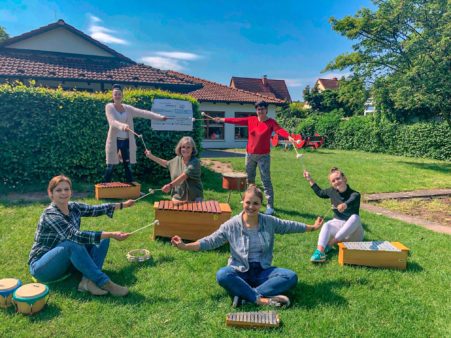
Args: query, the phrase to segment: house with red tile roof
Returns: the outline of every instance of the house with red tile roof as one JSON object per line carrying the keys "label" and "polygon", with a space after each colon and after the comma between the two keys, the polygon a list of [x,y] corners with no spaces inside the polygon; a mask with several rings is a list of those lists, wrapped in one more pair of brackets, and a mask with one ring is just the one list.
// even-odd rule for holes
{"label": "house with red tile roof", "polygon": [[[257,93],[230,87],[221,84],[173,71],[165,71],[136,62],[110,48],[63,21],[59,21],[17,36],[0,43],[0,82],[5,82],[19,80],[27,84],[29,80],[34,80],[36,84],[52,88],[61,87],[68,90],[103,91],[110,90],[113,84],[117,83],[126,87],[158,89],[191,95],[199,101],[201,110],[212,116],[229,117],[240,117],[255,114],[254,102],[265,99],[269,104],[268,115],[274,118],[276,107],[282,105],[285,101],[267,93]],[[220,124],[216,124],[211,121],[205,121],[205,133],[203,148],[241,148],[247,145],[247,127]]]}
{"label": "house with red tile roof", "polygon": [[288,89],[284,80],[268,79],[266,75],[261,78],[232,77],[230,83],[230,87],[240,89],[247,91],[256,93],[270,97],[272,97],[289,102],[291,102],[291,97],[289,93]]}
{"label": "house with red tile roof", "polygon": [[315,85],[318,89],[320,93],[321,92],[325,90],[334,90],[338,89],[339,85],[339,81],[337,77],[335,77],[331,79],[326,79],[320,78],[316,81]]}

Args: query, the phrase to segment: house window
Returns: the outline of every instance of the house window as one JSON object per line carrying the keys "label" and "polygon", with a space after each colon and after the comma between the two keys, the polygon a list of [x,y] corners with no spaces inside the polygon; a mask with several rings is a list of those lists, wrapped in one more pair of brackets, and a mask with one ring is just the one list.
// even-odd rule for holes
{"label": "house window", "polygon": [[[215,123],[215,121],[209,119],[205,119],[207,120],[204,120],[205,124],[205,129],[204,140],[224,140],[224,124],[222,123]],[[225,114],[224,112],[208,112],[206,111],[205,113],[212,117],[217,117],[224,118]]]}
{"label": "house window", "polygon": [[[240,126],[236,125],[235,127],[235,131],[234,136],[235,134],[235,140],[247,140],[248,136],[248,127],[246,126]],[[255,115],[255,112],[236,112],[235,115],[236,118],[249,117]]]}

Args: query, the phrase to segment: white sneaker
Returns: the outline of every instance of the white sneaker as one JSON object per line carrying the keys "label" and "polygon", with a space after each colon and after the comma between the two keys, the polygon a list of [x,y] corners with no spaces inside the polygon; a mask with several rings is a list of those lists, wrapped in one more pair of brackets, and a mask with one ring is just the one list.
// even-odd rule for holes
{"label": "white sneaker", "polygon": [[267,206],[265,213],[267,215],[273,215],[275,211],[274,209],[269,206]]}

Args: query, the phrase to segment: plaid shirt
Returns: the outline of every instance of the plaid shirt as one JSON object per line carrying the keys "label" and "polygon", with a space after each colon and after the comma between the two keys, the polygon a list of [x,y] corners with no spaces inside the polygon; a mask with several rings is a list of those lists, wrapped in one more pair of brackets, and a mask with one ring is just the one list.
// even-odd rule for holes
{"label": "plaid shirt", "polygon": [[93,206],[81,203],[73,202],[69,202],[69,215],[64,215],[53,202],[45,209],[40,218],[34,238],[34,243],[30,252],[28,264],[38,259],[53,248],[59,243],[63,241],[68,240],[81,244],[98,244],[101,239],[101,231],[81,231],[80,228],[81,217],[94,217],[106,214],[112,218],[115,208],[114,204],[104,204]]}

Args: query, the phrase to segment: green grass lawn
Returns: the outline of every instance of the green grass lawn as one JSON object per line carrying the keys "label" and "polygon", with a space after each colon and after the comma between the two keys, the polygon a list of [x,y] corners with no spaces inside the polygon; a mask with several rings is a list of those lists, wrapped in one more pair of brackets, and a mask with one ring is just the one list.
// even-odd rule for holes
{"label": "green grass lawn", "polygon": [[[451,337],[451,266],[450,262],[451,244],[449,235],[435,233],[416,226],[362,211],[362,216],[367,240],[400,241],[411,249],[407,271],[400,271],[338,265],[336,253],[323,265],[313,265],[308,260],[315,248],[318,232],[277,236],[274,253],[274,265],[295,270],[299,277],[299,283],[289,294],[293,304],[289,309],[278,310],[283,324],[278,330],[246,330],[232,329],[225,326],[225,315],[232,311],[230,298],[215,280],[215,272],[227,263],[228,253],[227,246],[216,251],[196,253],[178,251],[165,240],[150,240],[152,229],[143,230],[124,242],[112,241],[104,269],[112,280],[130,287],[131,293],[126,298],[95,297],[77,292],[78,275],[50,286],[51,294],[48,306],[40,313],[31,317],[15,314],[14,309],[0,310],[0,336],[59,336],[83,337],[166,336],[216,337],[243,336],[327,337],[331,336],[412,337]],[[314,179],[322,186],[326,186],[328,169],[332,166],[341,167],[347,175],[351,186],[362,193],[387,192],[450,187],[450,164],[445,162],[356,152],[325,150],[307,152],[304,160]],[[39,217],[46,203],[13,204],[3,201],[0,205],[0,278],[17,277],[26,283],[32,281],[26,263]],[[272,156],[272,175],[276,196],[276,210],[279,217],[312,223],[316,216],[324,214],[329,203],[316,197],[301,176],[301,165],[293,153],[274,150]],[[151,222],[154,218],[152,203],[164,195],[158,195],[138,203],[135,207],[117,213],[114,218],[85,218],[82,223],[82,229],[131,231]],[[226,200],[227,194],[221,187],[221,176],[204,168],[203,172],[206,199]],[[147,247],[153,255],[153,260],[142,264],[129,264],[125,257],[128,250]],[[240,211],[239,194],[232,194],[231,204],[234,215]],[[231,162],[236,169],[244,170],[244,158],[222,159]],[[248,305],[239,310],[256,312],[256,307]],[[84,201],[93,204],[98,203],[92,198]]]}

